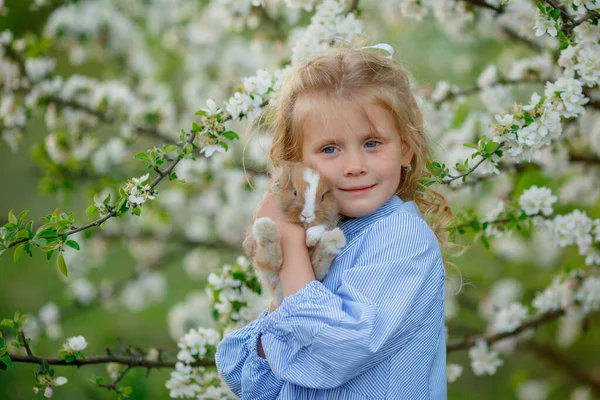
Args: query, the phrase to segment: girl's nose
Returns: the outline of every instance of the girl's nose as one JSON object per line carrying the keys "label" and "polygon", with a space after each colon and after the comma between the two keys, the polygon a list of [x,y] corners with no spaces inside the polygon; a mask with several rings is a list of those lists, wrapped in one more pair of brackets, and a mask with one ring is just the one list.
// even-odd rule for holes
{"label": "girl's nose", "polygon": [[349,157],[346,164],[344,171],[344,176],[358,176],[366,174],[367,170],[364,160],[364,157],[361,155],[354,155]]}

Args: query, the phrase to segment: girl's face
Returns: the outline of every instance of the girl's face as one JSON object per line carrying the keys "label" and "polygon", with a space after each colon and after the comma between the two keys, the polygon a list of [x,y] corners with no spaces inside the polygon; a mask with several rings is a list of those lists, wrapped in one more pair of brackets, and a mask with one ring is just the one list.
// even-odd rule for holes
{"label": "girl's face", "polygon": [[333,183],[333,194],[342,215],[353,218],[367,215],[377,210],[396,193],[401,177],[401,167],[409,164],[414,152],[403,144],[394,126],[392,115],[385,109],[376,105],[371,104],[364,108],[373,122],[378,135],[371,134],[371,128],[361,109],[347,101],[339,101],[335,102],[322,98],[318,107],[314,107],[307,113],[304,123],[302,150],[303,160]]}

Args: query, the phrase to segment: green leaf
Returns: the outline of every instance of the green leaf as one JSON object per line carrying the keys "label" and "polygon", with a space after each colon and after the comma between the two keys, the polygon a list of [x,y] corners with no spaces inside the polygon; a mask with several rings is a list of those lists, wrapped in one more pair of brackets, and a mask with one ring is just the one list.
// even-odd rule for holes
{"label": "green leaf", "polygon": [[132,209],[132,213],[137,216],[140,216],[141,214],[141,207],[137,206],[139,207],[136,207]]}
{"label": "green leaf", "polygon": [[14,215],[12,210],[10,210],[8,216],[9,223],[14,224],[16,225],[18,222],[17,218]]}
{"label": "green leaf", "polygon": [[550,12],[550,16],[556,21],[560,15],[560,10],[558,9],[554,9]]}
{"label": "green leaf", "polygon": [[19,230],[14,238],[15,240],[24,239],[22,238],[27,238],[29,237],[29,233],[27,230],[23,229],[21,230]]}
{"label": "green leaf", "polygon": [[486,248],[487,249],[491,248],[490,247],[489,241],[488,240],[486,236],[484,235],[482,235],[481,238],[481,240],[483,244]]}
{"label": "green leaf", "polygon": [[499,144],[500,143],[494,142],[490,142],[485,145],[485,151],[488,153],[492,153],[498,148]]}
{"label": "green leaf", "polygon": [[192,125],[193,130],[196,132],[200,132],[202,131],[202,127],[198,124],[195,122],[193,122]]}
{"label": "green leaf", "polygon": [[37,234],[37,237],[40,238],[46,238],[46,239],[50,238],[54,238],[58,237],[57,233],[52,230],[47,230]]}
{"label": "green leaf", "polygon": [[20,226],[27,215],[29,211],[30,210],[25,210],[21,212],[18,217],[18,222],[16,223]]}
{"label": "green leaf", "polygon": [[169,179],[172,180],[177,180],[178,178],[175,172],[174,172],[170,174]]}
{"label": "green leaf", "polygon": [[479,146],[476,145],[471,143],[465,143],[464,146],[466,147],[476,149],[474,150],[479,150]]}
{"label": "green leaf", "polygon": [[144,152],[140,152],[135,155],[135,158],[149,162],[151,162],[151,160],[149,156]]}
{"label": "green leaf", "polygon": [[227,152],[228,150],[228,144],[226,142],[220,141],[219,140],[218,145],[219,145],[225,149]]}
{"label": "green leaf", "polygon": [[239,139],[239,137],[235,132],[231,131],[227,131],[223,133],[222,132],[222,137],[223,136],[229,140],[232,140]]}
{"label": "green leaf", "polygon": [[54,250],[51,250],[46,252],[46,256],[48,261],[50,260],[53,254]]}
{"label": "green leaf", "polygon": [[62,254],[61,252],[58,257],[58,267],[60,272],[66,277],[68,276],[67,272],[67,268],[66,263]]}
{"label": "green leaf", "polygon": [[168,153],[177,149],[177,146],[173,145],[168,145],[170,146],[166,146],[163,150],[164,153]]}
{"label": "green leaf", "polygon": [[7,355],[3,355],[5,356],[0,357],[0,361],[1,361],[9,368],[13,369],[13,366],[11,358]]}
{"label": "green leaf", "polygon": [[14,328],[14,322],[11,320],[7,319],[3,319],[0,323],[0,326],[11,328]]}
{"label": "green leaf", "polygon": [[199,110],[195,112],[195,115],[200,115],[205,116],[207,115],[206,111],[202,110]]}
{"label": "green leaf", "polygon": [[93,204],[86,209],[86,214],[89,219],[90,219],[96,215],[98,214],[99,208]]}
{"label": "green leaf", "polygon": [[546,12],[544,5],[543,6],[542,2],[538,2],[537,5],[538,8],[542,14],[545,14]]}
{"label": "green leaf", "polygon": [[26,243],[22,243],[15,249],[13,257],[15,263],[19,261],[25,250],[25,247]]}
{"label": "green leaf", "polygon": [[32,241],[34,244],[41,248],[45,247],[47,243],[46,239],[37,237],[38,238],[34,238]]}
{"label": "green leaf", "polygon": [[72,240],[67,240],[65,244],[70,247],[77,250],[80,250],[80,246],[79,245],[76,241]]}

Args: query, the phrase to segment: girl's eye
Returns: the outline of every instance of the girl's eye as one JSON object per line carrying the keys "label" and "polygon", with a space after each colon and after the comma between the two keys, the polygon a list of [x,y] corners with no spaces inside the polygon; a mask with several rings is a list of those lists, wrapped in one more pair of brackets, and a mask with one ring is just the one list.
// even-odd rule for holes
{"label": "girl's eye", "polygon": [[[336,149],[332,146],[329,146],[322,149],[322,152],[326,154],[333,154]],[[331,150],[333,151],[330,151]]]}
{"label": "girl's eye", "polygon": [[[367,147],[371,147],[371,148],[375,147],[380,144],[380,142],[373,140],[371,140],[366,143]],[[370,146],[368,145],[370,144],[374,144],[376,145]]]}
{"label": "girl's eye", "polygon": [[294,197],[295,196],[297,196],[297,193],[295,189],[293,192]]}

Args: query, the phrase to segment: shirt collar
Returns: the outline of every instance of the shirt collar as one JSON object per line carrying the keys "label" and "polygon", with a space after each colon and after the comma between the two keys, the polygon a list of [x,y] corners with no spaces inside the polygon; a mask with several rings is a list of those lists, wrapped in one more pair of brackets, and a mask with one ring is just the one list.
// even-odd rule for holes
{"label": "shirt collar", "polygon": [[400,206],[403,202],[396,194],[378,209],[372,213],[368,215],[350,219],[342,222],[340,226],[348,241],[349,240],[379,219],[390,214]]}

